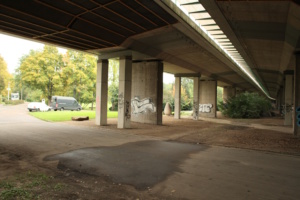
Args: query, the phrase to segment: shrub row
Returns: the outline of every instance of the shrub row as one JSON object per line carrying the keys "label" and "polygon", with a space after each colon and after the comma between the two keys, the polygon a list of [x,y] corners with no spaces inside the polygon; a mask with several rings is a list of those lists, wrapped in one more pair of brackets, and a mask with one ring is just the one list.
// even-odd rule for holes
{"label": "shrub row", "polygon": [[234,97],[228,99],[226,103],[222,102],[219,103],[219,108],[223,115],[233,118],[259,118],[271,110],[272,106],[270,101],[264,97],[263,97],[256,93],[249,93],[245,92],[247,93],[242,93]]}
{"label": "shrub row", "polygon": [[24,103],[24,100],[11,100],[7,101],[6,99],[5,104],[15,105],[22,104]]}

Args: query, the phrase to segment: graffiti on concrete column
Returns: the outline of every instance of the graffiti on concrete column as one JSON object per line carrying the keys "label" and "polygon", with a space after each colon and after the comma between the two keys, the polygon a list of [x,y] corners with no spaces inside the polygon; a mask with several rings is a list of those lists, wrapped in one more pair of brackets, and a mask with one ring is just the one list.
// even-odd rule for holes
{"label": "graffiti on concrete column", "polygon": [[282,116],[286,116],[284,115],[288,114],[293,111],[293,104],[282,104],[284,105],[280,105],[280,113]]}
{"label": "graffiti on concrete column", "polygon": [[285,112],[288,113],[292,112],[293,110],[293,105],[291,104],[285,104]]}
{"label": "graffiti on concrete column", "polygon": [[130,102],[128,101],[126,101],[125,112],[125,118],[128,120],[131,118],[130,111],[129,112],[130,106]]}
{"label": "graffiti on concrete column", "polygon": [[212,104],[199,104],[199,112],[206,113],[210,113],[213,106]]}
{"label": "graffiti on concrete column", "polygon": [[123,92],[119,94],[118,97],[118,109],[122,109],[124,105],[124,97]]}
{"label": "graffiti on concrete column", "polygon": [[156,112],[156,108],[151,98],[146,98],[141,100],[137,97],[135,97],[135,98],[131,100],[132,112],[132,114],[136,114],[150,112]]}
{"label": "graffiti on concrete column", "polygon": [[199,111],[198,112],[199,108],[197,101],[194,101],[193,104],[193,117],[194,119],[198,119]]}

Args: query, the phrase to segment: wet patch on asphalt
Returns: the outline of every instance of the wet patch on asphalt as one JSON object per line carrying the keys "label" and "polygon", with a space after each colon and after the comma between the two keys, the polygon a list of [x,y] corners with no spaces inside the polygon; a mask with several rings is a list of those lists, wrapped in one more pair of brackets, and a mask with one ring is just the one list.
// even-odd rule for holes
{"label": "wet patch on asphalt", "polygon": [[179,166],[184,160],[188,158],[190,154],[202,151],[208,148],[207,146],[201,145],[186,144],[173,142],[157,141],[141,141],[137,142],[127,143],[123,145],[110,147],[97,147],[80,149],[56,155],[48,156],[44,159],[47,161],[52,160],[59,160],[58,168],[65,169],[76,170],[76,171],[93,175],[108,176],[116,183],[128,184],[133,186],[138,189],[146,189],[162,181],[173,173],[180,170]]}

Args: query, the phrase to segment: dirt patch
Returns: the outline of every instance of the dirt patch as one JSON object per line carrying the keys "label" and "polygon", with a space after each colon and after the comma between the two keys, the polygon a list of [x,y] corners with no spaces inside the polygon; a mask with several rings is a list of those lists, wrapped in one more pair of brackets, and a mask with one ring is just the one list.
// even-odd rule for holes
{"label": "dirt patch", "polygon": [[196,133],[187,135],[177,139],[178,141],[185,142],[197,142],[206,144],[210,145],[214,145],[239,148],[268,151],[272,152],[292,154],[296,154],[296,155],[300,153],[300,140],[292,135],[284,133],[267,130],[263,130],[245,127],[234,126],[226,125],[222,125],[202,130]]}
{"label": "dirt patch", "polygon": [[[195,121],[188,118],[177,120],[172,117],[164,116],[163,121],[163,125],[151,125],[131,122],[131,129],[120,130],[122,133],[127,134],[144,135],[166,140],[181,142],[206,144],[211,145],[231,147],[266,151],[291,154],[300,155],[300,139],[294,137],[294,135],[290,133],[252,128],[246,126],[261,125],[269,126],[271,130],[275,125],[279,128],[287,128],[283,126],[283,119],[279,117],[256,119],[229,119],[222,117],[220,119],[226,119],[233,123],[241,124],[245,126],[215,123],[201,120]],[[63,122],[71,125],[82,126],[87,126],[92,128],[113,130],[117,131],[117,119],[108,119],[108,126],[96,126],[94,120],[83,122]]]}
{"label": "dirt patch", "polygon": [[0,155],[0,200],[13,199],[63,199],[67,200],[82,199],[121,199],[125,200],[134,199],[152,199],[156,200],[161,199],[174,199],[173,197],[161,196],[152,193],[151,188],[142,191],[136,190],[133,186],[114,183],[110,177],[103,175],[99,175],[95,176],[69,169],[70,168],[58,169],[56,168],[57,162],[47,162],[39,163],[36,159],[27,157],[33,153],[23,148],[21,152],[17,150],[12,150],[7,147],[1,147],[0,150],[1,154]]}

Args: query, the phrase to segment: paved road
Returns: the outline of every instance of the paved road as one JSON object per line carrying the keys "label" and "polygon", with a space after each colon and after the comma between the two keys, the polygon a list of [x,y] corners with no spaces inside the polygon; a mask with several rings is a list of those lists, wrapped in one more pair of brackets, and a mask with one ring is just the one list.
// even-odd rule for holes
{"label": "paved road", "polygon": [[47,160],[59,160],[60,165],[97,175],[102,174],[110,175],[115,182],[125,183],[133,185],[140,189],[151,186],[152,192],[177,197],[189,199],[291,199],[299,200],[300,195],[299,187],[300,183],[300,157],[287,155],[231,148],[209,146],[178,143],[156,140],[149,137],[125,134],[121,131],[84,127],[73,126],[60,123],[43,122],[28,115],[24,105],[10,107],[0,106],[0,145],[9,145],[10,147],[21,148],[32,151],[35,158],[42,162],[48,162]]}

